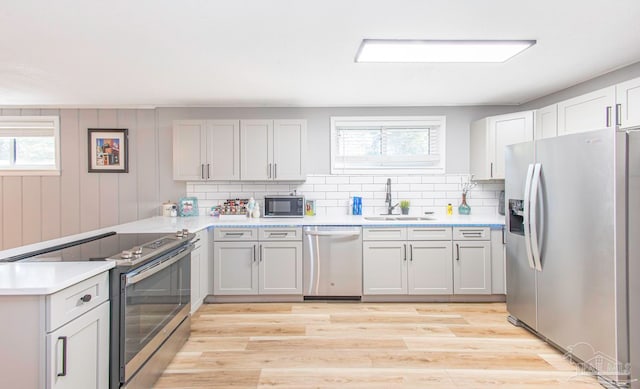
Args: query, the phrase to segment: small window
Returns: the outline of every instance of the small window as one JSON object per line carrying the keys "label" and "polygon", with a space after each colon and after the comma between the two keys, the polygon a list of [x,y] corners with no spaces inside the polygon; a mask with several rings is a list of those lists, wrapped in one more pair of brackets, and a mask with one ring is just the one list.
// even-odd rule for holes
{"label": "small window", "polygon": [[32,117],[22,116],[0,116],[0,175],[55,175],[60,173],[59,140],[59,118],[54,116],[36,116]]}
{"label": "small window", "polygon": [[444,173],[444,155],[445,145],[444,141],[445,119],[442,115],[435,117],[331,117],[332,169],[332,174],[370,174],[417,173]]}

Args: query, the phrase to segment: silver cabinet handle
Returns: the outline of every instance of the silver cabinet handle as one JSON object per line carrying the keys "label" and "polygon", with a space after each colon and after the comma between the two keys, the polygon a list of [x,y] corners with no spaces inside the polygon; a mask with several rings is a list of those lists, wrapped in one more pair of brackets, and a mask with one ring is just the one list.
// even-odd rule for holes
{"label": "silver cabinet handle", "polygon": [[92,298],[92,295],[90,294],[86,294],[80,298],[80,302],[81,301],[84,303],[90,302]]}
{"label": "silver cabinet handle", "polygon": [[458,261],[460,260],[459,245],[460,244],[456,243],[456,260]]}
{"label": "silver cabinet handle", "polygon": [[617,126],[621,126],[622,124],[622,104],[616,104],[616,121],[615,121]]}
{"label": "silver cabinet handle", "polygon": [[611,125],[611,114],[612,108],[611,106],[607,106],[606,109],[606,127],[610,127]]}
{"label": "silver cabinet handle", "polygon": [[207,167],[207,179],[211,178],[210,177],[210,173],[211,169],[210,170],[210,165],[208,162]]}
{"label": "silver cabinet handle", "polygon": [[271,178],[272,165],[270,162],[268,165],[268,178]]}
{"label": "silver cabinet handle", "polygon": [[493,178],[493,162],[491,162],[490,167],[490,177]]}
{"label": "silver cabinet handle", "polygon": [[274,163],[274,179],[277,179],[277,163]]}
{"label": "silver cabinet handle", "polygon": [[410,261],[413,261],[413,247],[411,243],[410,246]]}
{"label": "silver cabinet handle", "polygon": [[204,168],[204,164],[201,164],[201,178],[204,179],[205,179]]}
{"label": "silver cabinet handle", "polygon": [[403,244],[404,248],[404,256],[403,260],[406,261],[407,259],[407,245],[405,244]]}
{"label": "silver cabinet handle", "polygon": [[225,236],[242,236],[245,234],[242,232],[225,232]]}
{"label": "silver cabinet handle", "polygon": [[262,262],[263,260],[263,254],[262,243],[259,248],[259,261]]}
{"label": "silver cabinet handle", "polygon": [[257,247],[254,243],[253,248],[253,262],[256,262],[256,247]]}
{"label": "silver cabinet handle", "polygon": [[58,337],[58,340],[62,340],[62,372],[58,373],[57,374],[58,377],[66,376],[67,372],[67,337],[65,336],[62,336]]}

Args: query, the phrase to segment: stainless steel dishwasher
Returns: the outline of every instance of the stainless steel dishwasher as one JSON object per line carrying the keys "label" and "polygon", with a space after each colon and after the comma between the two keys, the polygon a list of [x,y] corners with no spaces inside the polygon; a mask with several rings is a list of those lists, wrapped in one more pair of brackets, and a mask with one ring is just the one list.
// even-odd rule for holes
{"label": "stainless steel dishwasher", "polygon": [[309,226],[303,228],[304,243],[303,269],[304,274],[303,283],[303,293],[306,299],[321,298],[340,298],[359,299],[362,294],[362,228],[353,226]]}

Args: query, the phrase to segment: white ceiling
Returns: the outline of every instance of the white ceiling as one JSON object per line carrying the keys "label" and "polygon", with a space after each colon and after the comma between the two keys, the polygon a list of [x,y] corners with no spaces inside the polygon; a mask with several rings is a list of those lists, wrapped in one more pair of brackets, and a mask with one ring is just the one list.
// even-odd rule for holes
{"label": "white ceiling", "polygon": [[[321,0],[182,0],[113,0],[109,1],[87,0],[3,0],[0,12],[0,105],[77,106],[387,106],[520,104],[640,60],[640,1],[636,0]],[[537,45],[503,64],[406,64],[354,63],[355,54],[363,38],[455,39],[536,39]]]}

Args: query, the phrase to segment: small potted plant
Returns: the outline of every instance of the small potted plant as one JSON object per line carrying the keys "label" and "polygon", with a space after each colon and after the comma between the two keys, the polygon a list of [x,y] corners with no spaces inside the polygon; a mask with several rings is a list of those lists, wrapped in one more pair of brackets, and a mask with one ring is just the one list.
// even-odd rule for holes
{"label": "small potted plant", "polygon": [[404,215],[408,215],[409,213],[410,201],[408,200],[402,200],[400,203],[401,213]]}

